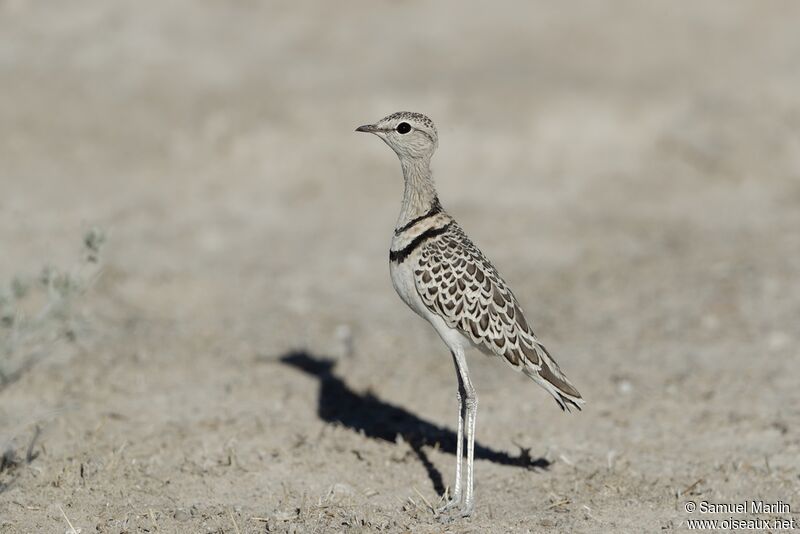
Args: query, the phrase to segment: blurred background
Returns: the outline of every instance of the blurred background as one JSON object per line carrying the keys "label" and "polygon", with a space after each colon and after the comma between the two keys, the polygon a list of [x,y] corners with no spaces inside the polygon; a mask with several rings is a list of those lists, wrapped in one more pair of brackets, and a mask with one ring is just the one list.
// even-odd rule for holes
{"label": "blurred background", "polygon": [[[387,251],[403,188],[396,156],[377,139],[353,133],[355,127],[400,110],[420,111],[435,120],[441,137],[433,169],[441,200],[508,280],[535,329],[589,403],[582,414],[562,415],[543,391],[499,362],[476,354],[470,360],[481,401],[477,440],[495,452],[476,462],[477,515],[467,526],[481,532],[537,531],[598,532],[685,528],[684,500],[781,499],[800,508],[800,395],[797,390],[800,248],[800,5],[787,1],[597,2],[568,5],[552,2],[261,2],[35,2],[0,0],[0,455],[0,531],[48,532],[81,527],[83,532],[164,531],[169,532],[442,531],[428,507],[451,480],[455,460],[446,443],[456,422],[455,378],[450,359],[434,332],[400,303],[388,280]],[[392,440],[398,416],[412,433]]]}

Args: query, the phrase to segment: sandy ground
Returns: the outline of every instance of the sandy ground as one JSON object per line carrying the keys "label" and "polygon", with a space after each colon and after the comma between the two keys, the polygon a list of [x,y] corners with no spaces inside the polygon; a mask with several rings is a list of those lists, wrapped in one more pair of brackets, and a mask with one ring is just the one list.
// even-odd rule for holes
{"label": "sandy ground", "polygon": [[[1,2],[0,16],[0,284],[36,277],[45,264],[68,268],[80,261],[82,235],[94,225],[107,231],[101,277],[47,328],[61,329],[6,351],[6,381],[0,388],[0,532],[9,533],[124,532],[599,532],[687,531],[685,501],[783,500],[793,511],[766,517],[800,518],[800,329],[800,3],[774,1],[513,3],[453,2],[159,2]],[[387,249],[403,187],[397,158],[379,140],[353,133],[353,127],[402,109],[426,112],[438,123],[441,142],[434,164],[441,199],[509,281],[538,333],[589,402],[582,413],[563,414],[543,391],[496,360],[474,353],[469,361],[481,401],[478,418],[477,509],[473,519],[443,524],[427,509],[453,481],[456,378],[446,349],[430,328],[403,306],[388,282]],[[7,374],[30,354],[39,354],[32,367]],[[17,326],[2,323],[0,334],[7,344]]]}

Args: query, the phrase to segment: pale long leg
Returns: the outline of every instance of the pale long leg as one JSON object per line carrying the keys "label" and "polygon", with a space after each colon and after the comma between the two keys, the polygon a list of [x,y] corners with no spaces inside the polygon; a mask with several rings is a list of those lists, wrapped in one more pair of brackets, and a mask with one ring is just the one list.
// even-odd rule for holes
{"label": "pale long leg", "polygon": [[477,411],[477,396],[471,387],[466,389],[469,392],[465,400],[466,410],[466,430],[467,454],[466,487],[464,505],[462,509],[464,515],[470,515],[474,509],[474,499],[473,484],[474,478],[473,474],[475,431]]}
{"label": "pale long leg", "polygon": [[453,353],[460,381],[465,417],[465,428],[467,448],[466,485],[464,503],[462,509],[462,513],[466,516],[471,515],[474,508],[474,479],[473,474],[474,452],[475,429],[478,401],[475,390],[469,378],[469,373],[465,357],[463,350],[458,350]]}
{"label": "pale long leg", "polygon": [[463,448],[464,438],[465,416],[464,389],[455,354],[453,354],[454,362],[456,364],[458,387],[457,397],[459,409],[456,451],[456,462],[455,481],[452,493],[448,500],[438,511],[443,511],[454,507],[460,505],[461,501],[462,487],[462,468],[464,451]]}

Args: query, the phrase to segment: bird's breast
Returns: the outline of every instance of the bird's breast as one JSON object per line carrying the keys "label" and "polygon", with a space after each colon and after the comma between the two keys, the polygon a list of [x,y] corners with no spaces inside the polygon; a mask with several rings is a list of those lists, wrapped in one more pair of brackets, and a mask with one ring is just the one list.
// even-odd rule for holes
{"label": "bird's breast", "polygon": [[427,309],[419,296],[416,287],[414,278],[413,267],[416,263],[416,257],[408,259],[402,263],[394,262],[390,262],[390,274],[393,286],[401,299],[407,305],[416,313],[426,319]]}

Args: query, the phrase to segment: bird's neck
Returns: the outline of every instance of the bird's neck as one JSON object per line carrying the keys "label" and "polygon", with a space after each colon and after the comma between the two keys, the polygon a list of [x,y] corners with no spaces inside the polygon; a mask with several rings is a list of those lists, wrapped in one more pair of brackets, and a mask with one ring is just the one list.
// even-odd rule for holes
{"label": "bird's neck", "polygon": [[432,177],[429,158],[401,159],[405,183],[404,195],[400,213],[397,223],[396,228],[402,228],[410,222],[422,216],[439,206],[439,201]]}

